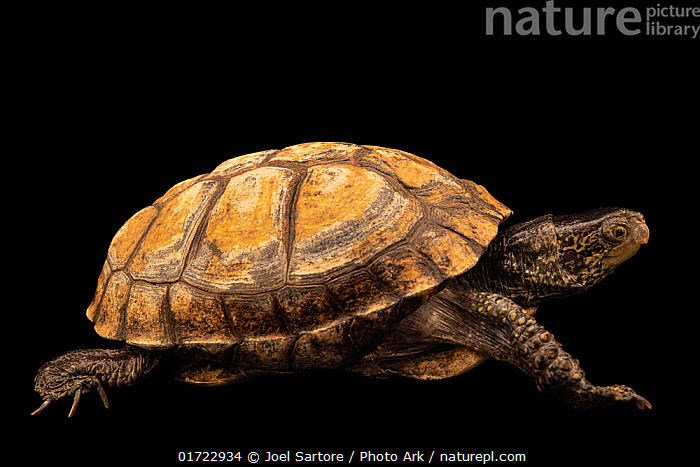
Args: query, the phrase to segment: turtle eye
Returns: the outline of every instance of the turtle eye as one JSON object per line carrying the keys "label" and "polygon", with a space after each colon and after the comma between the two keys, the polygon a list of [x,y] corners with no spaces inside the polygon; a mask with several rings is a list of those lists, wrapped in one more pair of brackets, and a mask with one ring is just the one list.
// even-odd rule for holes
{"label": "turtle eye", "polygon": [[608,240],[617,243],[624,241],[628,235],[628,230],[626,226],[619,224],[612,224],[604,227],[604,237]]}

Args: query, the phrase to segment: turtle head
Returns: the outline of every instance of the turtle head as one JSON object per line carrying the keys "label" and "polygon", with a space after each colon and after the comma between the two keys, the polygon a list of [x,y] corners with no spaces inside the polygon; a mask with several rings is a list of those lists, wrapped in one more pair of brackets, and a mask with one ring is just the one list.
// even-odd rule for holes
{"label": "turtle head", "polygon": [[642,244],[647,243],[650,234],[644,218],[641,214],[621,208],[602,208],[581,214],[561,216],[551,216],[557,238],[559,262],[563,275],[569,278],[574,286],[587,288],[595,284],[611,273],[614,269],[636,253]]}
{"label": "turtle head", "polygon": [[648,241],[649,231],[641,214],[622,208],[602,208],[578,214],[557,216],[547,215],[511,227],[500,233],[490,246],[485,256],[469,274],[468,279],[471,285],[481,290],[494,292],[507,296],[523,306],[529,306],[548,298],[569,295],[590,288],[612,272],[618,266],[637,252],[640,246]]}

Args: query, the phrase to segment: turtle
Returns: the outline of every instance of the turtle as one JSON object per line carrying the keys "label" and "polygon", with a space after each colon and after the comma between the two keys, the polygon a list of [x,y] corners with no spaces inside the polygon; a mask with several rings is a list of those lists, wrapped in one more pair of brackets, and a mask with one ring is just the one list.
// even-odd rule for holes
{"label": "turtle", "polygon": [[224,385],[271,373],[293,373],[314,370],[346,370],[375,378],[402,377],[431,381],[463,374],[491,357],[513,364],[535,380],[536,385],[577,409],[604,407],[617,402],[634,402],[640,409],[652,405],[626,385],[596,386],[588,382],[579,364],[533,316],[540,301],[588,290],[637,252],[650,236],[643,215],[625,208],[601,208],[574,215],[546,215],[505,228],[499,227],[513,212],[476,182],[461,179],[427,160],[407,152],[382,147],[341,143],[307,143],[235,157],[220,164],[211,172],[178,183],[157,200],[128,219],[111,241],[87,315],[99,337],[124,343],[119,348],[72,350],[39,367],[34,387],[44,401],[33,414],[41,413],[55,401],[72,396],[71,417],[84,393],[96,391],[109,408],[103,384],[122,387],[142,381],[159,368],[169,367],[177,380],[200,385]]}

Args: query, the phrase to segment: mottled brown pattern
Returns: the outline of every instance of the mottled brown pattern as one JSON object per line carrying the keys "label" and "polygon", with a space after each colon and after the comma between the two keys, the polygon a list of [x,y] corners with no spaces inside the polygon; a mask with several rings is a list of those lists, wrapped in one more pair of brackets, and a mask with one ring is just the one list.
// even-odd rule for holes
{"label": "mottled brown pattern", "polygon": [[124,271],[118,271],[112,274],[105,288],[103,296],[99,306],[99,312],[94,315],[92,319],[95,324],[95,329],[98,334],[106,338],[120,340],[124,339],[123,333],[121,328],[123,323],[123,308],[127,301],[132,282]]}
{"label": "mottled brown pattern", "polygon": [[364,265],[379,252],[404,239],[423,215],[421,207],[415,199],[395,190],[381,175],[363,168],[343,165],[311,167],[301,187],[296,207],[296,218],[289,276],[289,280],[294,283],[319,283],[341,270],[355,269]]}
{"label": "mottled brown pattern", "polygon": [[298,180],[296,173],[288,169],[273,167],[260,167],[232,177],[223,193],[213,206],[202,238],[190,263],[184,271],[183,278],[188,282],[209,291],[222,293],[241,292],[256,293],[262,289],[277,288],[284,284],[286,276],[285,272],[287,263],[285,246],[288,229],[287,221],[294,187]]}
{"label": "mottled brown pattern", "polygon": [[111,242],[108,252],[108,259],[113,269],[120,269],[124,267],[138,245],[138,242],[149,227],[152,221],[158,213],[158,210],[152,206],[143,209],[130,218],[119,230]]}
{"label": "mottled brown pattern", "polygon": [[203,181],[193,185],[180,193],[163,205],[130,261],[127,270],[133,278],[153,282],[169,282],[177,280],[181,275],[186,257],[200,222],[201,222],[214,193],[217,183],[210,181]]}
{"label": "mottled brown pattern", "polygon": [[276,312],[273,298],[271,294],[258,294],[256,295],[223,295],[223,301],[226,312],[229,317],[233,331],[237,335],[244,339],[249,337],[262,336],[279,336],[283,334],[286,328],[283,322]]}
{"label": "mottled brown pattern", "polygon": [[[340,143],[307,143],[279,150],[262,151],[224,161],[213,172],[178,183],[152,205],[132,216],[113,238],[88,316],[101,336],[148,348],[194,347],[214,354],[230,348],[234,364],[241,367],[283,371],[344,366],[372,350],[399,320],[414,310],[447,279],[463,273],[474,265],[510,211],[476,184],[457,178],[428,161],[402,151]],[[202,380],[222,369],[198,368]]]}
{"label": "mottled brown pattern", "polygon": [[172,340],[168,332],[163,306],[168,290],[167,286],[162,284],[153,284],[142,282],[135,282],[131,289],[125,311],[125,331],[126,341],[130,344],[147,348],[165,348],[171,346]]}
{"label": "mottled brown pattern", "polygon": [[170,309],[172,316],[174,329],[178,345],[188,347],[198,346],[207,348],[211,351],[219,351],[219,346],[226,347],[236,340],[229,326],[220,298],[214,294],[205,293],[183,283],[177,283],[170,287],[169,295]]}

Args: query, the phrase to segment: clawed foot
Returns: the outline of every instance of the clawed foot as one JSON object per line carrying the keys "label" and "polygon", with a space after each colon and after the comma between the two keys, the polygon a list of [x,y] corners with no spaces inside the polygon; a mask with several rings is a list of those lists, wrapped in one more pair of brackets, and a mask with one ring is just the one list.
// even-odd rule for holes
{"label": "clawed foot", "polygon": [[41,413],[52,403],[65,397],[73,396],[73,404],[67,416],[72,417],[83,394],[95,390],[100,396],[105,407],[109,408],[107,395],[102,387],[103,382],[112,386],[123,387],[132,384],[149,373],[158,362],[159,358],[158,354],[142,349],[127,346],[118,350],[93,349],[73,350],[54,359],[42,366],[36,376],[34,388],[45,402],[31,414],[34,415]]}
{"label": "clawed foot", "polygon": [[586,393],[582,394],[577,400],[573,401],[573,405],[579,409],[585,409],[597,407],[603,407],[619,401],[622,402],[634,402],[640,410],[646,408],[652,409],[652,405],[646,399],[639,395],[632,389],[624,385],[614,385],[603,387],[591,387]]}
{"label": "clawed foot", "polygon": [[39,370],[35,380],[35,389],[44,401],[40,407],[34,411],[32,415],[40,414],[52,403],[65,397],[73,396],[73,403],[68,416],[73,416],[83,394],[95,390],[100,396],[104,404],[108,409],[109,403],[101,382],[120,387],[129,385],[152,369],[157,360],[154,356],[144,350],[126,347],[118,350],[88,349],[71,351],[43,365]]}
{"label": "clawed foot", "polygon": [[[94,388],[96,389],[101,398],[105,408],[109,408],[109,402],[106,393],[98,378],[94,378],[91,384],[87,385],[83,384],[78,385],[72,392],[74,396],[73,401],[68,417],[72,417],[74,415],[81,398],[81,394],[88,392]],[[65,392],[57,397],[48,394],[44,395],[44,401],[40,407],[34,411],[31,415],[36,415],[41,413],[52,403],[70,394],[69,390]]]}
{"label": "clawed foot", "polygon": [[74,415],[82,395],[93,390],[97,391],[106,407],[110,407],[107,396],[101,384],[100,377],[106,374],[100,370],[104,366],[99,363],[112,351],[97,350],[81,350],[69,352],[43,365],[39,370],[35,379],[35,389],[44,401],[40,407],[31,414],[36,415],[42,413],[52,403],[66,397],[73,396],[73,402],[69,414],[69,418]]}
{"label": "clawed foot", "polygon": [[652,406],[646,399],[639,395],[632,389],[624,385],[615,385],[602,388],[611,400],[618,401],[634,401],[639,409],[643,410],[645,407],[651,409]]}

